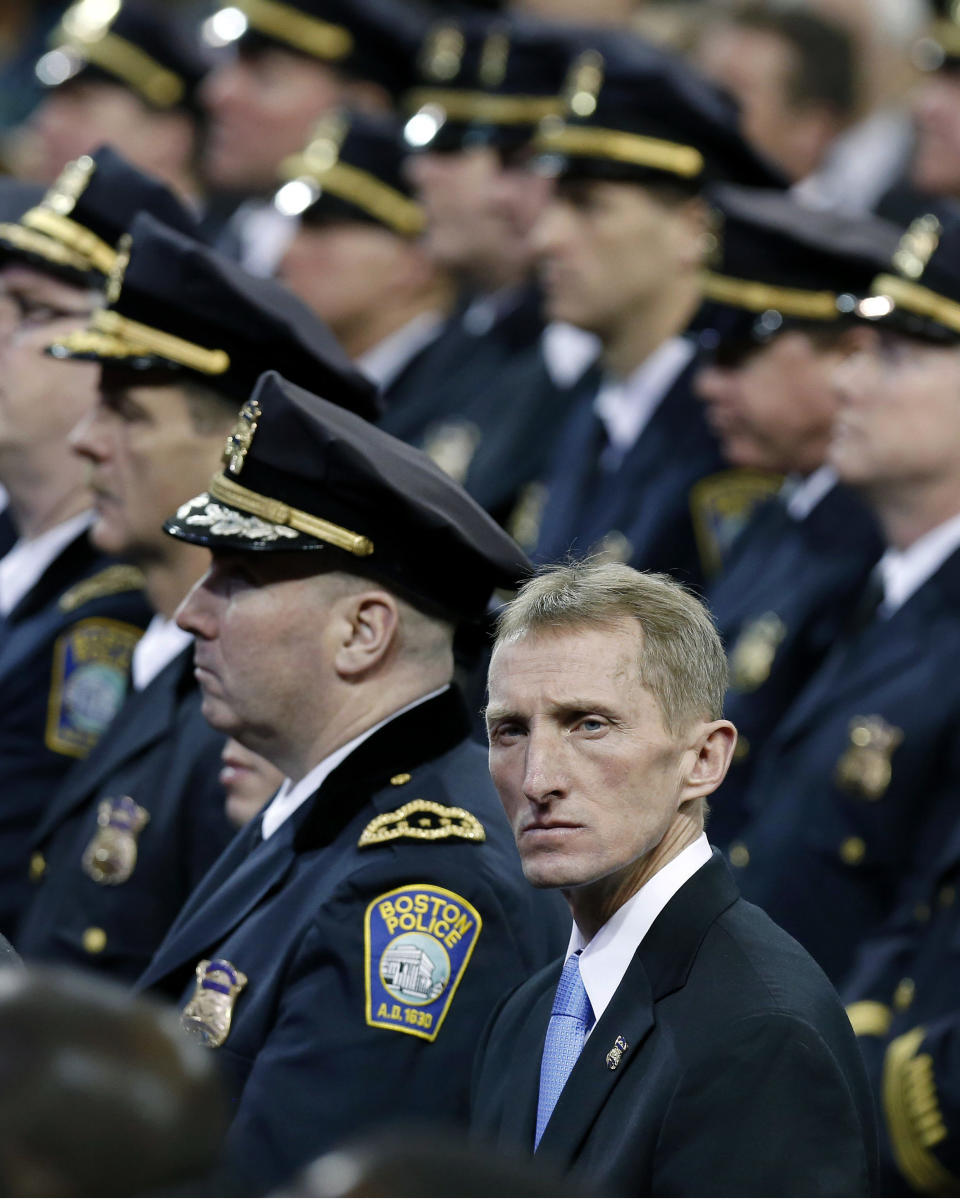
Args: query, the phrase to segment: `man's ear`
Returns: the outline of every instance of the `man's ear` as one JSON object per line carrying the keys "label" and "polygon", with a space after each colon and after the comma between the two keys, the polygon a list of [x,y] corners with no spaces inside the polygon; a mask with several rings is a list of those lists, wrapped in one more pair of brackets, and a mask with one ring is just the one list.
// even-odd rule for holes
{"label": "man's ear", "polygon": [[399,608],[396,600],[389,592],[373,589],[343,597],[337,605],[339,611],[333,627],[335,632],[334,662],[336,670],[342,678],[355,680],[366,674],[381,663],[395,645],[399,627]]}
{"label": "man's ear", "polygon": [[680,797],[681,804],[712,794],[722,783],[732,761],[737,739],[737,731],[730,721],[720,720],[698,726],[696,740],[691,744],[687,759],[687,768]]}

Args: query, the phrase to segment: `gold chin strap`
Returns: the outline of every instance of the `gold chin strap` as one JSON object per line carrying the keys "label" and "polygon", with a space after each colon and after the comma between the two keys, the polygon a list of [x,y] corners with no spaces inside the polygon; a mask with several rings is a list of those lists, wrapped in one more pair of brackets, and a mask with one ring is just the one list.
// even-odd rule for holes
{"label": "gold chin strap", "polygon": [[578,126],[560,123],[554,126],[546,124],[539,130],[534,140],[534,149],[539,152],[577,155],[611,160],[648,167],[692,179],[702,173],[705,164],[702,154],[695,148],[655,138],[621,131],[589,126]]}
{"label": "gold chin strap", "polygon": [[783,287],[706,272],[702,277],[703,291],[706,298],[759,313],[773,308],[785,315],[813,320],[817,319],[830,320],[839,318],[840,314],[836,304],[837,298],[835,293],[828,291],[816,291]]}
{"label": "gold chin strap", "polygon": [[87,328],[65,336],[56,344],[75,354],[92,354],[109,359],[119,359],[156,355],[206,375],[221,375],[230,368],[230,357],[224,350],[205,348],[175,336],[131,320],[110,309],[101,309],[94,312]]}
{"label": "gold chin strap", "polygon": [[212,480],[208,490],[213,498],[272,523],[286,526],[319,539],[337,548],[360,557],[365,557],[373,554],[374,546],[372,540],[314,515],[253,491],[218,473]]}
{"label": "gold chin strap", "polygon": [[354,39],[346,28],[309,16],[278,0],[237,0],[235,5],[246,15],[252,28],[286,42],[298,49],[325,60],[338,60],[347,56],[353,49]]}

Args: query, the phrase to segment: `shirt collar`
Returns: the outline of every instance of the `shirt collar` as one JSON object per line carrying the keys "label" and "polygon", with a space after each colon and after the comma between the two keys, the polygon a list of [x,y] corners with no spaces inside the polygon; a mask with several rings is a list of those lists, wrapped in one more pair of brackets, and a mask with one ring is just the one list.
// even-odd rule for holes
{"label": "shirt collar", "polygon": [[382,388],[388,387],[418,352],[438,336],[444,319],[441,313],[434,311],[422,312],[357,358],[356,365],[370,378]]}
{"label": "shirt collar", "polygon": [[790,477],[785,483],[781,493],[786,502],[787,512],[792,519],[799,522],[805,520],[836,485],[838,481],[835,471],[830,466],[822,466],[805,477]]}
{"label": "shirt collar", "polygon": [[135,691],[143,691],[193,640],[193,636],[177,626],[175,621],[156,613],[134,648],[131,665],[131,682]]}
{"label": "shirt collar", "polygon": [[610,444],[623,453],[633,446],[678,377],[694,356],[696,347],[689,338],[677,336],[667,340],[652,353],[624,380],[608,380],[600,388],[594,400],[594,410],[605,426]]}
{"label": "shirt collar", "polygon": [[888,548],[878,565],[884,596],[880,611],[883,616],[891,616],[926,583],[960,545],[960,512],[930,531],[904,550]]}
{"label": "shirt collar", "polygon": [[330,774],[364,742],[380,729],[401,715],[447,691],[449,684],[420,697],[390,714],[385,718],[327,756],[295,784],[289,777],[285,779],[277,793],[264,810],[261,821],[261,837],[266,840],[308,799],[317,791]]}
{"label": "shirt collar", "polygon": [[566,956],[580,951],[581,976],[597,1023],[619,986],[638,948],[656,919],[676,892],[704,865],[711,859],[712,853],[706,834],[701,834],[697,839],[666,864],[614,913],[589,942],[585,942],[578,926],[573,925]]}
{"label": "shirt collar", "polygon": [[34,538],[18,540],[0,561],[0,615],[7,617],[40,580],[48,568],[79,535],[92,524],[94,513],[88,510],[57,525]]}

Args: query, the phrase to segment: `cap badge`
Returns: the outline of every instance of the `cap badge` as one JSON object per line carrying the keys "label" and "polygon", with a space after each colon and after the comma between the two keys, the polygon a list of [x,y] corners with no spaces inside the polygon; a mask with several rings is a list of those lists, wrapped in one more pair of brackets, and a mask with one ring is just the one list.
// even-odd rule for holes
{"label": "cap badge", "polygon": [[504,31],[495,31],[488,35],[483,46],[478,72],[480,81],[484,88],[495,88],[502,84],[506,74],[510,48],[509,38]]}
{"label": "cap badge", "polygon": [[892,260],[894,268],[902,275],[911,279],[920,278],[930,258],[938,246],[942,230],[941,222],[934,214],[928,214],[914,220],[901,239]]}
{"label": "cap badge", "polygon": [[109,305],[115,305],[119,299],[121,293],[126,271],[130,261],[132,245],[132,238],[130,234],[124,234],[118,243],[116,257],[109,274],[106,289],[106,300]]}
{"label": "cap badge", "polygon": [[43,201],[44,206],[51,209],[60,216],[67,216],[72,212],[79,198],[86,189],[96,168],[96,162],[88,155],[84,155],[67,164]]}
{"label": "cap badge", "polygon": [[226,1041],[231,1025],[233,1010],[239,995],[247,985],[249,979],[225,958],[200,961],[196,968],[196,986],[193,996],[181,1012],[180,1023],[185,1032],[202,1045],[216,1049]]}
{"label": "cap badge", "polygon": [[82,857],[83,872],[96,883],[106,886],[115,886],[126,882],[134,871],[138,854],[138,837],[150,819],[150,814],[129,796],[102,799],[98,806],[98,830],[87,846]]}
{"label": "cap badge", "polygon": [[617,1035],[614,1045],[607,1054],[605,1059],[606,1065],[610,1071],[616,1070],[620,1063],[624,1053],[629,1049],[629,1044],[621,1035]]}
{"label": "cap badge", "polygon": [[880,715],[855,716],[850,723],[849,732],[850,744],[837,763],[835,778],[838,785],[845,790],[859,795],[865,800],[879,800],[889,785],[892,775],[891,756],[903,740],[903,730],[886,722]]}
{"label": "cap badge", "polygon": [[460,72],[465,46],[464,34],[455,25],[443,25],[431,31],[425,42],[421,56],[420,67],[423,74],[435,81],[450,81]]}
{"label": "cap badge", "polygon": [[262,409],[256,400],[252,399],[245,402],[240,411],[237,422],[228,437],[223,451],[223,462],[234,475],[238,475],[241,471],[258,426],[259,419],[262,415]]}
{"label": "cap badge", "polygon": [[342,145],[349,129],[349,122],[340,112],[333,112],[323,117],[314,125],[309,143],[304,153],[303,157],[310,170],[319,175],[327,171],[337,163]]}

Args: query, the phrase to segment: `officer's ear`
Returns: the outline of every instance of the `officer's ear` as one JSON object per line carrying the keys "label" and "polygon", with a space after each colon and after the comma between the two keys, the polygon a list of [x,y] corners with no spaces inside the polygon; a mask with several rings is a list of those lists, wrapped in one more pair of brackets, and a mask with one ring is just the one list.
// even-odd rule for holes
{"label": "officer's ear", "polygon": [[697,723],[685,755],[683,780],[679,800],[681,804],[712,794],[723,782],[732,760],[737,738],[737,730],[728,720]]}
{"label": "officer's ear", "polygon": [[336,640],[334,663],[338,673],[342,678],[356,681],[383,663],[390,653],[395,653],[399,626],[399,609],[397,599],[386,590],[371,588],[344,597],[337,603]]}

